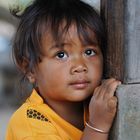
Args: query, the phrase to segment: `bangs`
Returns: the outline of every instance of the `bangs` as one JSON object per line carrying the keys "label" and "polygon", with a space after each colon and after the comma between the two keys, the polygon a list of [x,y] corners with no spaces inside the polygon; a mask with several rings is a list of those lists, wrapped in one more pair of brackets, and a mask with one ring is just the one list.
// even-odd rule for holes
{"label": "bangs", "polygon": [[[42,22],[43,23],[38,25],[41,26],[37,28],[39,28],[41,32],[38,34],[41,34],[40,39],[44,37],[45,35],[50,34],[51,34],[52,37],[54,42],[57,44],[62,44],[60,43],[64,42],[66,35],[69,34],[69,30],[73,25],[76,30],[78,36],[80,40],[83,45],[95,45],[95,46],[100,44],[98,39],[97,38],[97,37],[93,29],[90,28],[92,27],[88,27],[84,22],[78,20],[74,20],[73,18],[71,19],[62,19],[62,20],[58,22],[60,23],[54,22],[49,22],[53,20],[50,19]],[[40,46],[42,46],[41,44]],[[51,28],[48,28],[49,27]]]}

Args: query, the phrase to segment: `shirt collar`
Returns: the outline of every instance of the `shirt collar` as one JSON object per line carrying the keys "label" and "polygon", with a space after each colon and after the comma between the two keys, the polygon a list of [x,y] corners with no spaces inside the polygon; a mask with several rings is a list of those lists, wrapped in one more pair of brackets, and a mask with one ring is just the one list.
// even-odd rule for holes
{"label": "shirt collar", "polygon": [[37,92],[35,89],[33,89],[31,95],[26,101],[27,102],[29,102],[35,104],[43,104],[44,102],[42,98]]}

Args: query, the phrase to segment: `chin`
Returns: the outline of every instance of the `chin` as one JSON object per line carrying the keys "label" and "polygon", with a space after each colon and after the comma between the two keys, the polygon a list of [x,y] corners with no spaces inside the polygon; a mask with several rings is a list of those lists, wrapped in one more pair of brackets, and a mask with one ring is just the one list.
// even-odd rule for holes
{"label": "chin", "polygon": [[90,94],[83,94],[83,96],[80,92],[80,95],[78,94],[71,97],[69,99],[74,102],[80,102],[84,101],[90,97],[92,95]]}

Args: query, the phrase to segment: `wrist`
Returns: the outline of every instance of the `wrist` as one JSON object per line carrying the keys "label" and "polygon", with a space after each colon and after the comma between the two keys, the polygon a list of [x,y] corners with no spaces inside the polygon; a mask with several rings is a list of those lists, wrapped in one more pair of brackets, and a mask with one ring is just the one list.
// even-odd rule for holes
{"label": "wrist", "polygon": [[109,130],[106,129],[106,130],[102,128],[96,126],[89,122],[87,122],[89,123],[85,122],[85,125],[90,129],[98,133],[107,134],[109,133]]}

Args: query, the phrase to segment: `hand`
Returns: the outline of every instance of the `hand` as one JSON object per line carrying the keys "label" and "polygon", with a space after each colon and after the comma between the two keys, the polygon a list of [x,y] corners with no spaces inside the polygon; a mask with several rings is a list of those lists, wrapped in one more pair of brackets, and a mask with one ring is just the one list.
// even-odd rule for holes
{"label": "hand", "polygon": [[115,79],[111,78],[111,79],[104,80],[100,86],[96,88],[90,102],[89,107],[89,123],[90,125],[102,130],[107,131],[109,131],[111,127],[112,123],[116,113],[117,103],[117,99],[114,95],[115,91],[117,87],[117,86],[121,84],[121,82]]}

